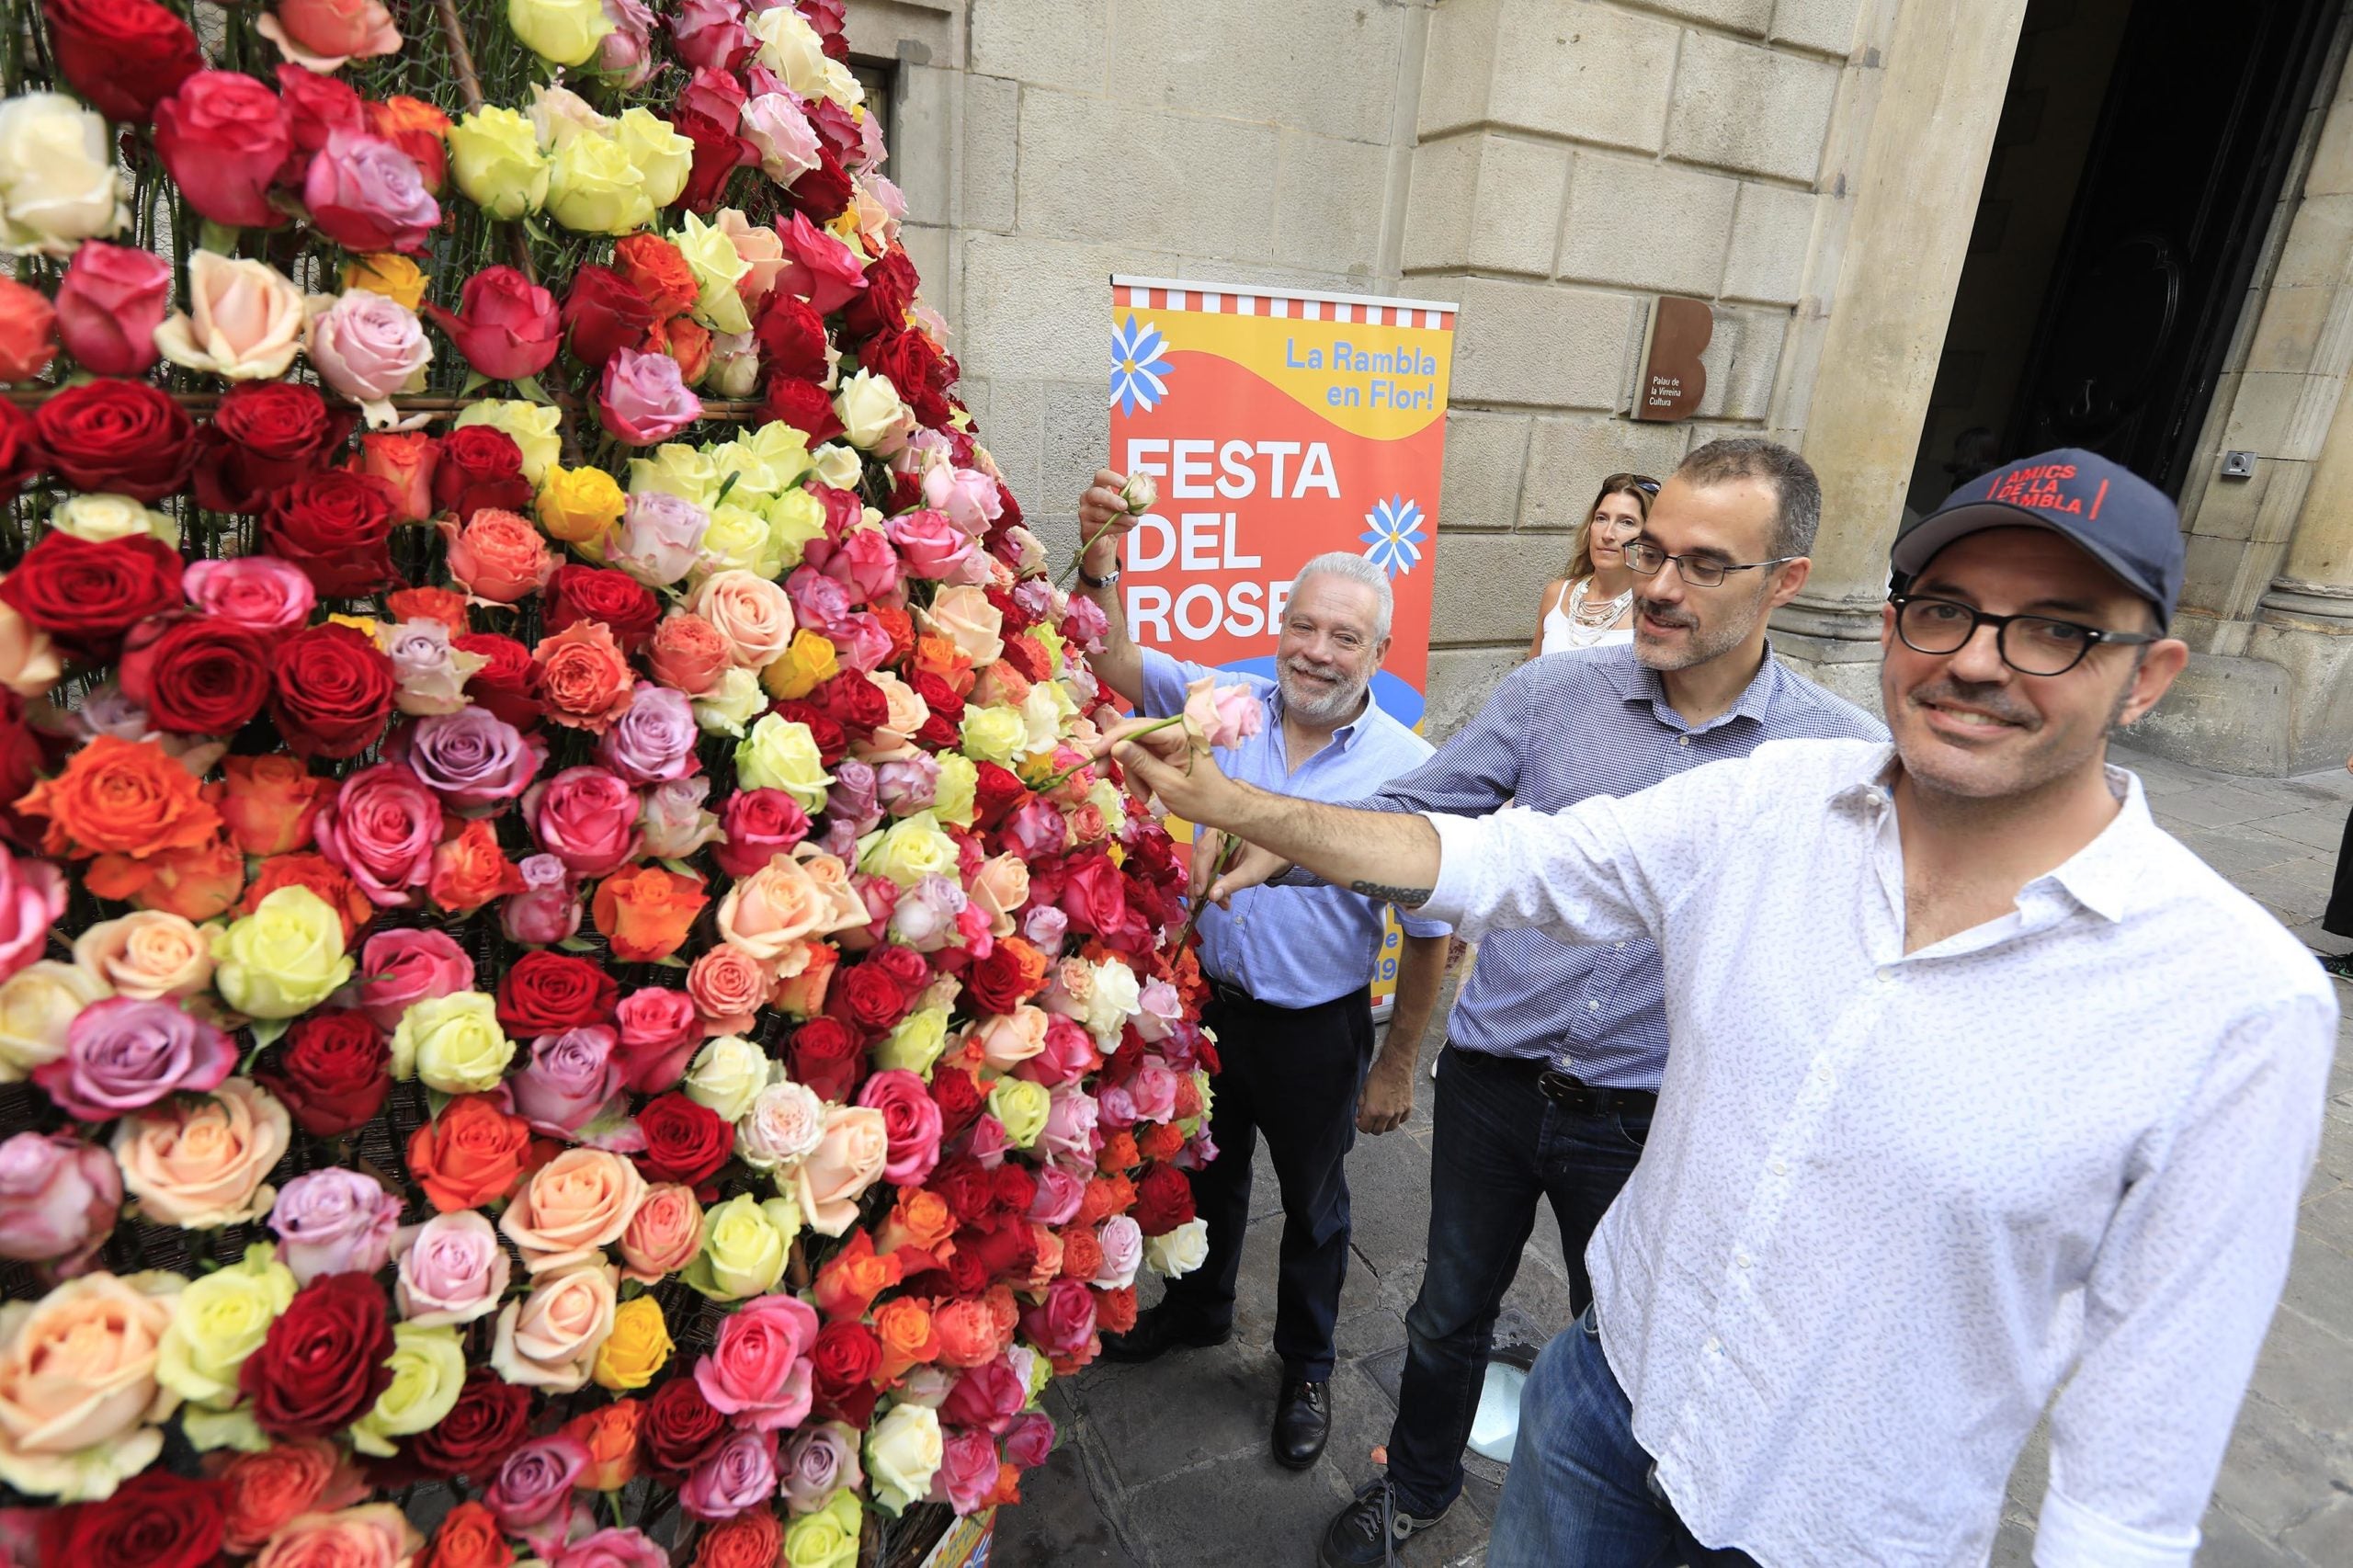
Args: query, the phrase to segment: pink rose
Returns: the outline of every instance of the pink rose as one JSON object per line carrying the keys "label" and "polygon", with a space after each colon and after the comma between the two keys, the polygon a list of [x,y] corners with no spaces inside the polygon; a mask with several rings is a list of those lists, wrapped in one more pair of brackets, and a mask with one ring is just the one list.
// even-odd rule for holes
{"label": "pink rose", "polygon": [[698,1386],[713,1407],[735,1418],[736,1425],[762,1433],[798,1426],[810,1414],[813,1372],[808,1357],[820,1325],[816,1310],[795,1296],[771,1293],[756,1299],[722,1321],[710,1350],[697,1362],[694,1374]]}
{"label": "pink rose", "polygon": [[51,931],[65,913],[66,892],[63,873],[48,861],[11,855],[0,848],[0,980],[11,976],[41,958]]}
{"label": "pink rose", "polygon": [[1102,1140],[1097,1127],[1100,1108],[1097,1098],[1074,1084],[1064,1084],[1051,1092],[1047,1123],[1038,1141],[1037,1151],[1049,1158],[1071,1161],[1091,1168]]}
{"label": "pink rose", "polygon": [[820,166],[817,137],[804,112],[784,93],[767,93],[750,97],[740,111],[740,135],[755,149],[761,169],[780,185],[788,185],[803,174]]}
{"label": "pink rose", "polygon": [[113,1229],[122,1201],[119,1173],[113,1158],[103,1146],[82,1142],[68,1132],[40,1133],[24,1131],[0,1143],[0,1256],[48,1266],[53,1275],[69,1277],[85,1269]]}
{"label": "pink rose", "polygon": [[995,1440],[987,1431],[969,1428],[949,1431],[944,1437],[941,1462],[932,1480],[931,1500],[947,1503],[960,1517],[979,1511],[995,1487],[998,1471],[998,1457]]}
{"label": "pink rose", "polygon": [[[853,598],[870,603],[889,602],[900,593],[902,564],[892,546],[899,539],[893,526],[903,519],[892,519],[893,527],[881,530],[861,527],[850,528],[837,540],[829,537],[810,540],[804,550],[804,560],[847,587]],[[929,574],[916,570],[917,576]]]}
{"label": "pink rose", "polygon": [[1017,1416],[1005,1436],[1004,1452],[1006,1460],[1025,1470],[1043,1464],[1051,1455],[1055,1439],[1055,1428],[1051,1418],[1041,1412],[1032,1411]]}
{"label": "pink rose", "polygon": [[489,1220],[473,1210],[436,1215],[394,1242],[399,1263],[394,1292],[403,1320],[422,1326],[465,1324],[484,1317],[497,1309],[511,1277],[511,1262]]}
{"label": "pink rose", "polygon": [[153,252],[85,240],[75,251],[54,300],[59,340],[83,368],[101,376],[139,376],[153,366],[159,357],[152,336],[169,311],[173,277],[171,264]]}
{"label": "pink rose", "polygon": [[1060,1278],[1050,1284],[1041,1299],[1025,1308],[1020,1318],[1021,1335],[1052,1357],[1091,1358],[1096,1330],[1096,1310],[1093,1293],[1084,1282]]}
{"label": "pink rose", "polygon": [[545,947],[567,939],[578,930],[584,913],[584,902],[566,865],[554,855],[541,854],[527,857],[517,865],[525,891],[506,897],[499,905],[502,930],[512,941]]}
{"label": "pink rose", "polygon": [[990,1360],[963,1369],[938,1409],[942,1423],[995,1433],[1002,1433],[1027,1403],[1029,1392],[1027,1379],[1014,1368],[1009,1355],[1001,1353]]}
{"label": "pink rose", "polygon": [[167,1002],[118,996],[97,1001],[81,1010],[69,1026],[64,1054],[34,1069],[31,1077],[63,1110],[85,1121],[102,1122],[149,1107],[177,1091],[201,1095],[217,1087],[234,1068],[238,1052],[233,1040],[220,1029]]}
{"label": "pink rose", "polygon": [[412,1004],[474,989],[474,969],[472,958],[449,935],[434,928],[401,928],[376,932],[363,944],[358,971],[362,979],[358,990],[358,1004],[376,1028],[390,1035]]}
{"label": "pink rose", "polygon": [[428,232],[439,222],[440,211],[415,163],[390,140],[346,130],[335,130],[311,162],[303,183],[303,197],[315,228],[346,248],[361,252],[422,250]]}
{"label": "pink rose", "polygon": [[785,244],[786,264],[778,278],[779,287],[807,301],[819,315],[831,315],[866,288],[864,270],[856,254],[846,244],[809,222],[805,214],[795,210],[790,221],[778,225]]}
{"label": "pink rose", "polygon": [[536,526],[516,513],[494,506],[476,509],[463,525],[444,517],[439,527],[448,546],[447,560],[451,577],[475,597],[509,606],[543,589],[559,565]]}
{"label": "pink rose", "polygon": [[884,1120],[890,1155],[882,1176],[895,1187],[919,1187],[928,1178],[938,1162],[942,1128],[940,1110],[922,1079],[909,1070],[894,1069],[873,1074],[860,1089],[857,1104],[881,1111]]}
{"label": "pink rose", "polygon": [[636,1094],[659,1094],[676,1085],[693,1051],[705,1039],[699,1013],[686,992],[649,986],[623,996],[615,1013],[619,1041],[618,1054],[627,1088]]}
{"label": "pink rose", "polygon": [[256,23],[256,30],[272,41],[288,61],[317,73],[334,73],[354,58],[369,58],[398,52],[403,38],[381,0],[280,0],[276,14],[263,17]]}
{"label": "pink rose", "polygon": [[409,767],[396,763],[380,763],[348,776],[317,816],[315,832],[322,855],[350,874],[369,901],[380,907],[407,906],[416,900],[412,889],[424,886],[431,875],[433,853],[441,837],[443,812],[439,801]]}
{"label": "pink rose", "polygon": [[1037,1187],[1026,1217],[1051,1227],[1062,1227],[1074,1218],[1085,1199],[1086,1182],[1083,1176],[1059,1165],[1047,1165],[1036,1168],[1033,1174]]}
{"label": "pink rose", "polygon": [[352,290],[340,294],[328,308],[310,320],[307,355],[325,382],[341,394],[363,404],[384,402],[406,388],[431,359],[431,348],[418,318],[399,301],[366,290]]}
{"label": "pink rose", "polygon": [[974,553],[974,542],[941,512],[926,508],[891,518],[886,526],[890,542],[898,549],[909,575],[930,580],[947,580],[956,574]]}
{"label": "pink rose", "polygon": [[651,1285],[684,1268],[700,1250],[703,1212],[692,1188],[677,1182],[650,1185],[618,1242],[618,1248],[623,1260],[622,1278]]}
{"label": "pink rose", "polygon": [[991,474],[942,463],[925,472],[922,487],[926,506],[942,511],[959,528],[976,538],[987,532],[989,526],[1001,517],[1003,503],[998,483]]}
{"label": "pink rose", "polygon": [[614,1058],[615,1030],[600,1026],[587,1026],[534,1039],[527,1065],[500,1085],[512,1114],[523,1116],[537,1131],[572,1139],[602,1111],[620,1090],[621,1068]]}
{"label": "pink rose", "polygon": [[315,590],[308,574],[290,562],[268,555],[249,555],[227,559],[197,561],[187,564],[182,580],[183,593],[191,605],[204,612],[255,631],[290,630],[303,626],[315,604]]}
{"label": "pink rose", "polygon": [[1138,1221],[1129,1215],[1118,1215],[1106,1220],[1096,1231],[1103,1259],[1102,1268],[1089,1283],[1100,1290],[1120,1290],[1131,1286],[1142,1260],[1144,1240]]}
{"label": "pink rose", "polygon": [[636,791],[619,775],[604,767],[585,766],[567,768],[530,790],[523,798],[523,812],[540,846],[578,878],[602,878],[632,859],[642,849],[642,837],[637,825],[642,805]]}
{"label": "pink rose", "polygon": [[550,1568],[670,1568],[670,1552],[635,1528],[609,1527],[561,1547],[548,1561]]}
{"label": "pink rose", "polygon": [[1242,686],[1218,687],[1213,673],[1189,684],[1182,715],[1187,728],[1199,733],[1211,748],[1231,748],[1260,732],[1264,719],[1264,702],[1252,689]]}
{"label": "pink rose", "polygon": [[291,1179],[280,1190],[267,1221],[279,1238],[278,1256],[303,1285],[324,1275],[351,1272],[372,1274],[389,1260],[402,1202],[372,1177],[345,1167],[319,1168]]}
{"label": "pink rose", "polygon": [[729,1518],[763,1503],[779,1490],[779,1481],[776,1467],[777,1438],[773,1431],[739,1426],[730,1431],[715,1451],[693,1470],[678,1494],[680,1506],[689,1517],[708,1521]]}
{"label": "pink rose", "polygon": [[668,21],[679,58],[690,67],[731,71],[741,65],[753,50],[752,39],[740,18],[747,8],[734,0],[688,0]]}
{"label": "pink rose", "polygon": [[1138,1118],[1148,1121],[1164,1122],[1173,1119],[1175,1100],[1178,1084],[1177,1076],[1156,1056],[1145,1055],[1127,1086]]}
{"label": "pink rose", "polygon": [[590,1466],[591,1454],[578,1438],[558,1435],[535,1439],[520,1446],[506,1459],[482,1499],[495,1518],[502,1532],[524,1538],[537,1553],[547,1554],[565,1539],[574,1510],[572,1505],[574,1486]]}
{"label": "pink rose", "polygon": [[619,349],[606,366],[597,394],[597,411],[607,429],[627,444],[642,447],[663,442],[703,417],[701,401],[685,385],[679,362],[666,355],[623,348]]}

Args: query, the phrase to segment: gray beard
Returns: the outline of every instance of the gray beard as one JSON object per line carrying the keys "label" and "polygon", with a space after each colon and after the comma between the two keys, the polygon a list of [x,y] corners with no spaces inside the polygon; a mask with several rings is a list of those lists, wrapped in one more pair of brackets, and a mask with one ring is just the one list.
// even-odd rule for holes
{"label": "gray beard", "polygon": [[1328,696],[1303,698],[1294,690],[1292,681],[1284,676],[1279,681],[1285,704],[1290,711],[1304,722],[1316,726],[1336,726],[1355,717],[1363,704],[1368,683],[1358,682],[1336,687]]}

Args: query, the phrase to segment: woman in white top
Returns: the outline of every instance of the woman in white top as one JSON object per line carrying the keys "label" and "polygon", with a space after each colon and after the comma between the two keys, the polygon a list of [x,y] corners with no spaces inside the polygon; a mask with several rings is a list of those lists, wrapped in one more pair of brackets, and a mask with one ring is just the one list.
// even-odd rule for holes
{"label": "woman in white top", "polygon": [[1586,647],[1628,643],[1632,638],[1633,575],[1624,557],[1624,547],[1639,536],[1660,483],[1645,475],[1622,472],[1608,475],[1574,538],[1566,577],[1547,584],[1540,601],[1540,623],[1528,657]]}

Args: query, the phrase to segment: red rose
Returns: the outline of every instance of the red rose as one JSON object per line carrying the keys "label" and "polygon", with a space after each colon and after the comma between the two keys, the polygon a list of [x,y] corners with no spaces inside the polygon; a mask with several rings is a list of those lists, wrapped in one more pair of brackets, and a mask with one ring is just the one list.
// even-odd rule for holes
{"label": "red rose", "polygon": [[786,191],[788,202],[814,224],[827,224],[847,210],[854,193],[853,182],[832,149],[821,144],[818,149],[819,165],[799,175]]}
{"label": "red rose", "polygon": [[983,1098],[972,1075],[961,1070],[941,1067],[937,1069],[929,1087],[932,1098],[941,1110],[943,1137],[953,1137],[976,1120],[983,1106]]}
{"label": "red rose", "polygon": [[0,688],[0,835],[25,851],[36,853],[43,834],[40,824],[18,812],[14,805],[28,792],[48,767],[41,736],[27,724],[24,699],[13,691]]}
{"label": "red rose", "polygon": [[845,33],[846,20],[845,0],[801,0],[801,9],[813,29],[820,35],[824,51],[828,58],[846,62],[848,57],[848,48]]}
{"label": "red rose", "polygon": [[288,216],[270,204],[267,192],[294,151],[295,142],[285,104],[261,82],[233,71],[202,70],[188,76],[154,110],[155,144],[163,162],[189,205],[203,217],[230,227],[277,228]]}
{"label": "red rose", "polygon": [[1104,853],[1097,852],[1071,865],[1057,903],[1079,929],[1107,935],[1119,930],[1124,924],[1128,911],[1125,884],[1117,868]]}
{"label": "red rose", "polygon": [[186,480],[193,454],[194,428],[187,415],[163,389],[145,381],[103,378],[59,391],[40,403],[35,420],[38,444],[56,475],[76,491],[118,494],[150,503],[178,489]]}
{"label": "red rose", "polygon": [[528,733],[538,728],[543,717],[539,697],[540,668],[528,647],[514,639],[493,633],[470,633],[453,640],[452,645],[460,651],[486,657],[490,662],[469,677],[464,690],[469,699],[517,729]]}
{"label": "red rose", "polygon": [[24,483],[41,471],[45,462],[32,418],[12,402],[0,401],[0,504],[14,499]]}
{"label": "red rose", "polygon": [[[1025,1278],[1035,1267],[1038,1254],[1035,1237],[1025,1219],[999,1207],[996,1219],[984,1226],[960,1230],[954,1238],[955,1251],[949,1267],[960,1276],[959,1294],[971,1294],[996,1280]],[[960,1266],[973,1269],[974,1275],[962,1275]]]}
{"label": "red rose", "polygon": [[272,493],[304,474],[329,466],[349,435],[357,417],[353,410],[331,409],[315,387],[290,381],[241,381],[225,395],[199,439],[195,490],[200,506],[209,510],[242,514],[258,514]]}
{"label": "red rose", "polygon": [[1030,798],[1031,792],[1017,775],[995,763],[983,761],[976,764],[975,804],[976,824],[983,829],[993,830]]}
{"label": "red rose", "polygon": [[292,62],[281,63],[276,73],[295,153],[299,155],[294,167],[287,172],[289,179],[298,181],[309,158],[325,147],[332,134],[338,131],[358,134],[366,132],[365,105],[356,90],[335,74],[315,73]]}
{"label": "red rose", "polygon": [[664,607],[650,589],[623,572],[567,562],[558,568],[544,591],[543,630],[551,635],[583,619],[603,622],[625,650],[635,651],[652,636]]}
{"label": "red rose", "polygon": [[491,507],[529,514],[534,499],[533,486],[522,476],[520,449],[510,436],[485,424],[458,427],[443,439],[433,480],[433,497],[437,508],[453,513],[461,525],[478,509]]}
{"label": "red rose", "polygon": [[1037,1196],[1036,1177],[1021,1165],[1008,1161],[991,1173],[995,1204],[1000,1212],[1024,1217]]}
{"label": "red rose", "polygon": [[507,1383],[487,1366],[477,1366],[469,1373],[454,1405],[438,1425],[405,1440],[405,1454],[416,1465],[437,1475],[485,1481],[528,1437],[532,1396],[528,1389]]}
{"label": "red rose", "polygon": [[270,693],[270,637],[215,616],[181,616],[141,622],[126,640],[118,674],[122,692],[145,709],[158,729],[183,734],[225,736],[233,733],[258,714]]}
{"label": "red rose", "polygon": [[675,205],[702,214],[715,207],[735,169],[757,160],[751,146],[734,131],[733,120],[725,123],[698,109],[686,108],[670,115],[672,128],[693,144],[692,163],[688,179]]}
{"label": "red rose", "polygon": [[[674,1182],[697,1187],[715,1174],[733,1150],[733,1125],[710,1109],[676,1092],[657,1096],[644,1107],[636,1119],[646,1147],[634,1158],[648,1182]],[[824,1097],[847,1098],[847,1094]]]}
{"label": "red rose", "polygon": [[401,583],[390,557],[391,532],[398,519],[397,495],[388,483],[361,472],[337,469],[306,472],[270,496],[262,518],[261,534],[267,551],[301,568],[323,597],[347,598],[369,595]]}
{"label": "red rose", "polygon": [[812,447],[842,435],[845,431],[829,394],[813,380],[771,372],[766,381],[762,419],[780,421],[803,433]]}
{"label": "red rose", "polygon": [[280,1044],[275,1066],[264,1066],[256,1075],[286,1106],[296,1123],[314,1138],[335,1138],[366,1123],[381,1110],[391,1086],[389,1045],[383,1034],[358,1009],[323,1011],[303,1017],[289,1028]]}
{"label": "red rose", "polygon": [[1144,1236],[1150,1237],[1166,1234],[1195,1218],[1196,1211],[1191,1186],[1184,1172],[1166,1163],[1154,1163],[1147,1167],[1136,1184],[1137,1197],[1134,1217]]}
{"label": "red rose", "polygon": [[599,370],[619,348],[636,347],[654,323],[654,312],[642,294],[612,269],[591,264],[577,270],[561,312],[567,345],[579,362]]}
{"label": "red rose", "polygon": [[672,1483],[707,1458],[730,1428],[726,1417],[710,1404],[692,1377],[674,1377],[661,1382],[647,1403],[640,1429],[651,1471]]}
{"label": "red rose", "polygon": [[864,1074],[864,1048],[858,1033],[835,1017],[813,1018],[794,1030],[790,1049],[790,1076],[811,1087],[824,1100],[847,1101]]}
{"label": "red rose", "polygon": [[328,622],[293,634],[279,644],[276,653],[276,688],[271,705],[272,715],[289,749],[302,756],[339,758],[358,755],[381,736],[394,707],[395,681],[392,662],[367,635],[348,626]]}
{"label": "red rose", "polygon": [[[861,296],[852,301],[843,312],[843,324],[853,335],[864,337],[904,329],[907,311],[914,303],[919,281],[915,267],[902,246],[895,244],[864,269],[868,287]],[[861,363],[866,361],[866,352],[861,350]]]}
{"label": "red rose", "polygon": [[597,965],[579,957],[537,950],[517,958],[499,982],[496,1005],[497,1019],[509,1036],[525,1040],[592,1025],[611,1025],[619,1000],[618,982]]}
{"label": "red rose", "polygon": [[[908,684],[934,715],[944,717],[951,724],[961,723],[964,715],[965,702],[939,676],[928,671],[917,671],[908,679]],[[1007,771],[993,764],[989,764],[1002,773]]]}
{"label": "red rose", "polygon": [[880,1394],[873,1381],[881,1366],[881,1345],[874,1331],[860,1322],[848,1320],[825,1324],[813,1341],[809,1357],[813,1371],[813,1416],[821,1419],[837,1419],[862,1430]]}
{"label": "red rose", "polygon": [[882,690],[860,672],[845,670],[823,682],[812,692],[811,699],[851,734],[864,737],[889,720],[889,702]]}
{"label": "red rose", "polygon": [[[990,1214],[994,1200],[994,1185],[986,1169],[968,1154],[942,1161],[925,1186],[946,1204],[960,1228],[977,1224]],[[970,1075],[958,1071],[942,1074],[943,1077],[962,1078],[969,1086],[972,1082]]]}
{"label": "red rose", "polygon": [[153,0],[47,0],[45,7],[55,68],[76,93],[110,121],[143,125],[149,121],[158,103],[204,65],[194,33],[187,22]]}
{"label": "red rose", "polygon": [[156,1468],[130,1477],[104,1501],[44,1510],[39,1525],[41,1562],[102,1568],[205,1568],[216,1562],[224,1545],[226,1518],[220,1483],[211,1480],[190,1480]]}
{"label": "red rose", "polygon": [[850,739],[841,725],[814,703],[804,699],[773,703],[770,710],[779,716],[807,726],[824,765],[830,767],[847,755]]}
{"label": "red rose", "polygon": [[447,334],[473,369],[493,381],[512,381],[538,374],[554,359],[563,337],[553,295],[513,267],[494,265],[475,273],[465,282],[457,313],[429,302],[425,311]]}
{"label": "red rose", "polygon": [[614,271],[642,295],[657,323],[686,312],[693,306],[699,296],[699,286],[682,253],[668,240],[647,230],[623,237],[614,245]]}
{"label": "red rose", "polygon": [[908,995],[894,978],[880,971],[872,962],[862,962],[838,974],[827,998],[826,1012],[831,1017],[847,1022],[870,1037],[879,1036],[896,1025],[909,1011]]}
{"label": "red rose", "polygon": [[788,852],[807,836],[811,825],[805,812],[791,796],[775,788],[737,791],[728,796],[720,812],[721,827],[726,837],[712,849],[720,869],[731,878],[747,878],[767,865],[776,854]]}
{"label": "red rose", "polygon": [[41,538],[0,585],[0,597],[36,629],[48,633],[71,656],[97,661],[113,657],[131,628],[141,620],[174,608],[180,599],[182,567],[178,553],[152,536],[142,535],[93,543],[69,534],[51,532]]}
{"label": "red rose", "polygon": [[263,1430],[278,1437],[323,1436],[338,1431],[369,1410],[392,1380],[387,1362],[394,1345],[383,1289],[369,1274],[347,1272],[320,1277],[300,1290],[268,1330],[262,1346],[242,1364],[238,1380]]}
{"label": "red rose", "polygon": [[762,303],[753,327],[762,351],[762,364],[769,373],[816,382],[822,381],[828,369],[827,341],[824,319],[805,300],[781,288],[772,290]]}
{"label": "red rose", "polygon": [[1007,1016],[1033,992],[1016,950],[1000,942],[994,946],[988,957],[972,963],[964,981],[976,1006],[985,1015]]}
{"label": "red rose", "polygon": [[911,737],[921,747],[933,752],[954,750],[960,744],[961,732],[957,722],[935,711],[929,714]]}

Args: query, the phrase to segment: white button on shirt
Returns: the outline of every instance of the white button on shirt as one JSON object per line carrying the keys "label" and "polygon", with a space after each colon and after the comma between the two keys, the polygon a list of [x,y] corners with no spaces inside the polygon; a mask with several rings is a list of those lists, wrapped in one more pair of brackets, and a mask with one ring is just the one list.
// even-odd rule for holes
{"label": "white button on shirt", "polygon": [[2122,810],[2091,846],[2021,891],[2015,912],[1906,956],[1901,851],[1883,744],[1786,740],[1620,799],[1596,797],[1561,813],[1432,818],[1443,845],[1439,886],[1423,911],[1465,935],[1530,926],[1568,943],[1652,937],[1663,950],[1671,1051],[1644,1156],[1587,1250],[1604,1347],[1677,1512],[1699,1539],[1775,1564],[1868,1563],[1971,1568],[1986,1562],[2014,1458],[2053,1392],[2051,1478],[2035,1548],[2037,1564],[2186,1568],[2234,1417],[2287,1270],[2297,1201],[2315,1149],[2336,1016],[2333,989],[2301,944],[2151,821],[2136,778],[2111,769]]}

